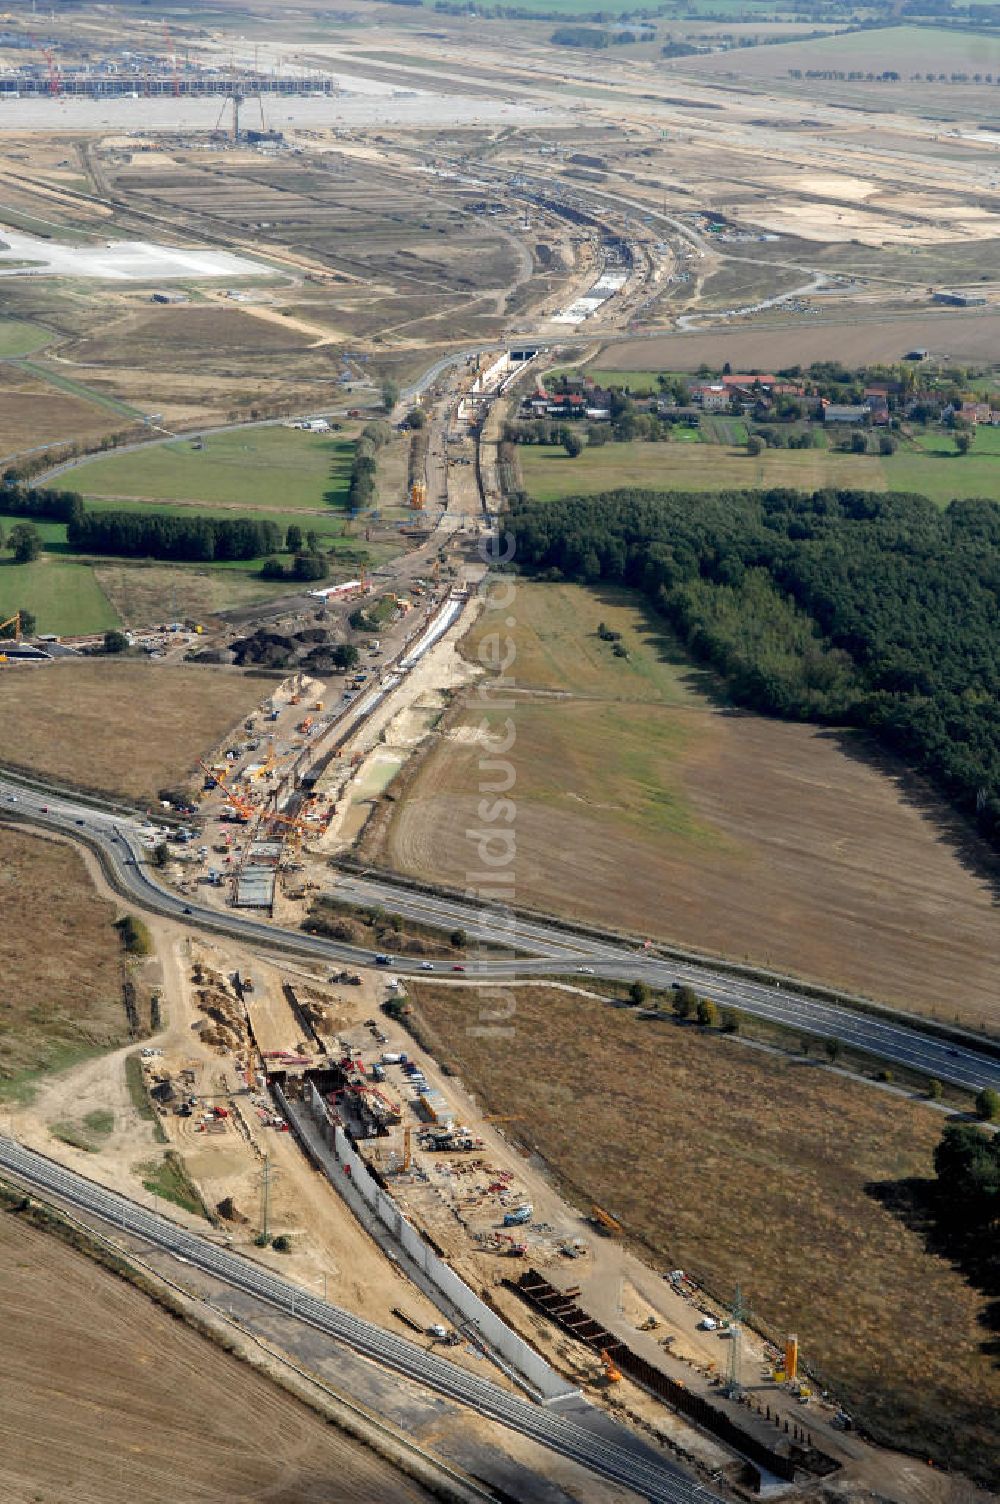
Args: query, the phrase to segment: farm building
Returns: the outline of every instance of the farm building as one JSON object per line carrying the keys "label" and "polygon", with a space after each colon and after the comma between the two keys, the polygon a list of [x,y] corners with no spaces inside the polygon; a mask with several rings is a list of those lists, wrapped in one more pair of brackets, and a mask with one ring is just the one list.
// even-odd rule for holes
{"label": "farm building", "polygon": [[933,292],[932,299],[935,303],[956,307],[964,307],[983,306],[987,304],[988,300],[984,294],[948,291]]}
{"label": "farm building", "polygon": [[870,409],[868,405],[844,405],[831,403],[823,407],[822,411],[824,421],[828,423],[861,423],[869,416]]}

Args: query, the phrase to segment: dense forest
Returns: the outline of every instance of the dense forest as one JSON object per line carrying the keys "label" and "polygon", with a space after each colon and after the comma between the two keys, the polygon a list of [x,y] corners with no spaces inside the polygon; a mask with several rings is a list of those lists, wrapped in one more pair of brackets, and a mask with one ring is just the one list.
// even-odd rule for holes
{"label": "dense forest", "polygon": [[19,485],[15,477],[7,476],[0,486],[0,514],[59,521],[67,523],[83,514],[83,501],[78,493]]}
{"label": "dense forest", "polygon": [[67,543],[71,549],[88,553],[194,562],[247,560],[276,553],[282,546],[282,534],[276,523],[248,518],[218,519],[194,514],[184,517],[155,512],[99,511],[87,510],[79,493],[25,486],[8,473],[0,486],[0,514],[65,522]]}
{"label": "dense forest", "polygon": [[274,522],[240,518],[222,520],[196,515],[181,517],[145,512],[108,511],[90,512],[81,510],[67,523],[67,541],[72,549],[90,553],[199,562],[210,561],[246,560],[274,553],[281,547],[282,533]]}
{"label": "dense forest", "polygon": [[931,779],[1000,848],[1000,507],[989,501],[956,501],[942,511],[920,496],[824,490],[806,494],[785,490],[699,494],[622,491],[537,506],[521,496],[512,502],[510,526],[520,567],[551,577],[621,583],[640,588],[672,624],[693,654],[723,674],[736,701],[769,714],[863,726]]}

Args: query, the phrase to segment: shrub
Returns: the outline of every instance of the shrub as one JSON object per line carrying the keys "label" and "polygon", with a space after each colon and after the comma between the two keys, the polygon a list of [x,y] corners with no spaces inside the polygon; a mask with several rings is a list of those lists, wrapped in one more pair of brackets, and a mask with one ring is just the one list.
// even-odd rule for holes
{"label": "shrub", "polygon": [[115,923],[127,953],[138,956],[146,956],[152,953],[153,946],[149,930],[142,920],[133,915],[126,915]]}
{"label": "shrub", "polygon": [[707,998],[701,998],[697,1005],[697,1018],[699,1025],[705,1028],[715,1027],[718,1021],[718,1010],[714,1002]]}
{"label": "shrub", "polygon": [[977,1117],[982,1121],[991,1122],[1000,1119],[1000,1092],[992,1088],[983,1088],[977,1095],[975,1099],[975,1109]]}

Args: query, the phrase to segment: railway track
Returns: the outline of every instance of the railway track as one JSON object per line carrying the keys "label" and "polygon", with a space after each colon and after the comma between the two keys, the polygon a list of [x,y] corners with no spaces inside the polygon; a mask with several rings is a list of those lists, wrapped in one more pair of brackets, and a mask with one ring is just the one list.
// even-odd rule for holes
{"label": "railway track", "polygon": [[[111,1191],[0,1134],[0,1167],[26,1186],[59,1199],[113,1227],[169,1253],[178,1259],[318,1330],[373,1361],[512,1430],[573,1461],[606,1480],[629,1488],[656,1504],[720,1504],[718,1497],[666,1464],[621,1429],[621,1442],[562,1414],[553,1406],[534,1405],[411,1341],[302,1291],[300,1287]],[[577,1413],[599,1419],[593,1408],[574,1399]]]}

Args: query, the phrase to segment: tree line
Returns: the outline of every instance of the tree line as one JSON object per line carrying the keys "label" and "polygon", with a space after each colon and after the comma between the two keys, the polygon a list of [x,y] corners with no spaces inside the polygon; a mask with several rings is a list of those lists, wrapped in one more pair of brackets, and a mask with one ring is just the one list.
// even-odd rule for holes
{"label": "tree line", "polygon": [[639,588],[670,621],[693,654],[723,674],[736,701],[781,717],[862,726],[924,774],[1000,848],[1000,507],[987,500],[958,500],[942,511],[923,497],[827,489],[808,494],[775,489],[706,494],[617,491],[586,498],[571,497],[539,507],[520,494],[511,503],[510,525],[520,566],[548,577],[620,583]]}
{"label": "tree line", "polygon": [[348,504],[353,513],[373,505],[377,498],[377,453],[388,443],[392,433],[390,423],[377,419],[367,424],[356,441],[348,492]]}
{"label": "tree line", "polygon": [[41,540],[28,519],[65,522],[68,547],[81,552],[198,562],[246,560],[273,553],[281,547],[281,531],[275,523],[248,518],[219,519],[193,514],[181,518],[162,513],[88,509],[78,492],[24,486],[8,473],[0,486],[0,513],[27,519],[11,531],[11,549],[19,539],[20,552],[15,550],[16,562],[29,562],[41,549]]}
{"label": "tree line", "polygon": [[276,523],[247,518],[219,519],[196,515],[183,517],[147,512],[81,510],[67,524],[67,541],[72,549],[88,553],[197,562],[248,560],[276,552],[281,546],[282,534]]}
{"label": "tree line", "polygon": [[36,488],[19,484],[16,478],[8,472],[0,486],[0,513],[27,518],[37,518],[68,523],[84,511],[83,499],[78,493],[47,488]]}

